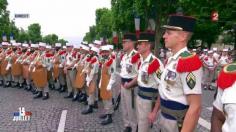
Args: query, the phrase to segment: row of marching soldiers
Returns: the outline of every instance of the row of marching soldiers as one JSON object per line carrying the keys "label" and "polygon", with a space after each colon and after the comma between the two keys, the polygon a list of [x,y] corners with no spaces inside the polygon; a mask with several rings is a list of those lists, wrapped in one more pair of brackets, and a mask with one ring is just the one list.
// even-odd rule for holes
{"label": "row of marching soldiers", "polygon": [[[98,107],[98,96],[103,100],[104,108],[104,114],[102,114],[100,118],[102,119],[101,124],[104,125],[112,123],[112,114],[114,110],[113,106],[114,102],[112,91],[116,80],[115,72],[116,70],[116,56],[114,51],[113,53],[113,45],[102,45],[101,41],[96,40],[93,44],[89,44],[83,43],[79,45],[73,45],[69,43],[62,47],[61,43],[56,43],[54,48],[41,42],[38,44],[24,44],[13,42],[10,43],[6,42],[2,42],[0,58],[1,62],[1,68],[0,81],[4,88],[10,87],[15,88],[23,88],[28,91],[32,91],[34,95],[34,99],[42,98],[44,100],[49,99],[49,89],[59,91],[60,93],[65,92],[69,93],[63,98],[72,98],[72,101],[76,101],[83,102],[89,106],[81,114],[88,114],[93,112],[93,109]],[[99,86],[100,90],[97,90]]]}
{"label": "row of marching soldiers", "polygon": [[[202,53],[199,54],[201,61],[202,59],[203,66],[203,70],[204,74],[203,79],[202,86],[205,90],[209,89],[210,90],[215,90],[212,84],[213,82],[214,84],[217,79],[217,77],[219,73],[219,71],[221,71],[224,66],[233,62],[233,58],[230,56],[229,51],[230,53],[229,49],[226,48],[221,50],[221,51],[214,47],[212,50],[204,49],[203,49]],[[196,52],[195,48],[194,50],[193,48],[193,52]]]}
{"label": "row of marching soldiers", "polygon": [[5,86],[4,87],[4,88],[11,87],[23,88],[28,91],[32,91],[34,95],[35,94],[37,95],[33,98],[36,98],[43,97],[43,101],[49,98],[49,87],[52,88],[53,86],[53,81],[51,76],[52,66],[52,60],[54,56],[53,54],[52,47],[43,43],[36,44],[32,44],[30,45],[25,43],[23,44],[12,41],[11,43],[6,42],[2,42],[1,53],[0,52],[1,78],[1,85]]}

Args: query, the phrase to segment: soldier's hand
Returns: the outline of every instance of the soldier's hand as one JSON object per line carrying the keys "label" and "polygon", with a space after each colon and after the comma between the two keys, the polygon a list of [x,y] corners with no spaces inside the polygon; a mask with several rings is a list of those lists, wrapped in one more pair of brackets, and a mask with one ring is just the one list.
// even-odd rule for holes
{"label": "soldier's hand", "polygon": [[130,83],[124,82],[126,83],[122,86],[127,89],[130,87],[129,84]]}
{"label": "soldier's hand", "polygon": [[87,81],[86,85],[87,85],[88,88],[90,84],[90,81]]}
{"label": "soldier's hand", "polygon": [[67,73],[67,68],[64,68],[63,70],[66,75]]}
{"label": "soldier's hand", "polygon": [[149,113],[147,118],[148,118],[149,123],[154,123],[154,122],[156,119],[157,113],[153,112],[151,112]]}

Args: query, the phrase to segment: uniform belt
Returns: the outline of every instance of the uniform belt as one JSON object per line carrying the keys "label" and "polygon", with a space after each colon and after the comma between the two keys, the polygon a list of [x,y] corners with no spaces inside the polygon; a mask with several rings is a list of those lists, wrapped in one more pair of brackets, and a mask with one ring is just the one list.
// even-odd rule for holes
{"label": "uniform belt", "polygon": [[68,68],[67,70],[72,70],[72,68]]}
{"label": "uniform belt", "polygon": [[165,117],[166,119],[175,120],[177,121],[177,126],[178,124],[179,132],[181,130],[184,118],[189,107],[188,105],[185,105],[175,101],[171,101],[162,99],[160,99],[161,103],[161,112],[164,118]]}
{"label": "uniform belt", "polygon": [[158,96],[158,89],[153,88],[145,87],[138,86],[138,93],[139,97],[144,98],[142,99],[153,100],[154,101],[155,99],[155,102]]}
{"label": "uniform belt", "polygon": [[133,78],[121,78],[121,83],[124,84],[127,82],[127,83],[133,80],[131,79]]}

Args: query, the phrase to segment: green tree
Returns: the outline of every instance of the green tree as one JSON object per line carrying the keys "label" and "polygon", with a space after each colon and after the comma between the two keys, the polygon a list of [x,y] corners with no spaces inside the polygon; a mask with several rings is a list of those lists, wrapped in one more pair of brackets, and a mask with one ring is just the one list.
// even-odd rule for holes
{"label": "green tree", "polygon": [[[206,47],[210,48],[212,44],[216,41],[218,37],[222,32],[227,30],[231,30],[236,21],[236,5],[235,0],[230,0],[224,1],[216,0],[212,1],[208,0],[111,0],[111,19],[110,16],[109,9],[98,9],[96,12],[96,24],[94,27],[96,28],[95,33],[97,37],[107,36],[108,39],[111,39],[111,32],[116,31],[120,37],[123,35],[119,33],[131,32],[135,32],[134,19],[135,16],[139,16],[141,20],[140,27],[140,31],[146,31],[149,24],[149,19],[153,18],[156,24],[155,29],[156,36],[155,47],[155,54],[157,54],[158,48],[162,46],[160,43],[162,40],[163,31],[161,28],[162,25],[166,24],[169,14],[173,14],[176,13],[193,16],[197,19],[197,25],[193,36],[187,47],[196,48],[196,40],[202,40],[202,44],[201,47]],[[211,14],[214,10],[218,11],[219,15],[219,21],[215,22],[211,22]],[[91,36],[91,29],[84,38],[86,40],[91,40],[95,38]],[[112,25],[112,28],[109,27]],[[236,48],[236,42],[235,45]]]}
{"label": "green tree", "polygon": [[140,31],[146,31],[148,26],[148,20],[151,18],[155,20],[156,26],[155,33],[156,31],[156,40],[155,49],[156,55],[157,53],[157,48],[160,47],[160,41],[162,33],[162,31],[160,27],[162,25],[166,22],[167,17],[170,12],[173,12],[176,6],[176,1],[174,0],[111,0],[113,16],[113,29],[119,32],[134,32],[135,30],[134,21],[134,17],[140,17]]}
{"label": "green tree", "polygon": [[[8,41],[9,39],[9,28],[10,22],[9,15],[9,11],[7,11],[7,4],[8,6],[7,0],[0,0],[0,35],[6,34],[8,37]],[[2,36],[0,39],[2,42]]]}
{"label": "green tree", "polygon": [[97,9],[96,12],[96,25],[97,35],[100,37],[110,38],[112,35],[112,15],[111,10],[110,10],[106,8],[101,8],[103,9]]}
{"label": "green tree", "polygon": [[[211,48],[211,46],[217,39],[220,34],[226,30],[230,30],[236,20],[236,4],[234,0],[221,1],[217,0],[214,1],[206,0],[191,1],[187,0],[179,0],[178,5],[178,6],[183,8],[185,14],[193,16],[197,18],[197,25],[195,29],[196,29],[193,36],[192,40],[190,43],[189,47],[194,47],[194,40],[199,39],[203,41],[201,48]],[[213,11],[217,11],[219,15],[219,20],[215,22],[211,21],[211,14]]]}
{"label": "green tree", "polygon": [[94,40],[96,39],[96,33],[97,35],[96,30],[96,26],[94,25],[89,27],[89,32],[86,33],[83,39],[83,41],[86,41],[90,43]]}
{"label": "green tree", "polygon": [[62,39],[60,39],[59,38],[58,43],[62,43],[60,44],[64,45],[69,41]]}
{"label": "green tree", "polygon": [[136,14],[134,4],[135,0],[111,0],[112,19],[113,25],[113,30],[119,32],[134,32],[135,30],[134,22],[134,18]]}
{"label": "green tree", "polygon": [[21,28],[19,32],[19,34],[17,40],[17,41],[22,43],[27,42],[25,43],[29,42],[29,36],[27,32],[23,29]]}
{"label": "green tree", "polygon": [[58,42],[58,36],[55,34],[50,34],[45,36],[44,36],[42,40],[44,40],[42,41],[48,44],[53,45]]}
{"label": "green tree", "polygon": [[32,25],[28,26],[28,32],[29,38],[32,43],[37,43],[41,41],[42,40],[41,31],[41,26],[37,23],[33,23],[35,24],[30,24]]}

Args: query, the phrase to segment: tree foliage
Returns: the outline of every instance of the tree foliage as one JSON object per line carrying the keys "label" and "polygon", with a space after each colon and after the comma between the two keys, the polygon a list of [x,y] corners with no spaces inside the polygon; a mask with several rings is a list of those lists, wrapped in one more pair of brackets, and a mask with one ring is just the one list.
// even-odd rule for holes
{"label": "tree foliage", "polygon": [[42,41],[41,30],[41,26],[37,23],[33,23],[35,24],[30,24],[32,25],[28,26],[28,31],[29,39],[30,39],[32,43],[37,43],[41,41]]}
{"label": "tree foliage", "polygon": [[[195,17],[197,20],[197,25],[193,36],[188,46],[188,47],[192,48],[196,48],[196,40],[200,40],[203,42],[201,46],[202,47],[210,48],[213,43],[215,43],[218,37],[223,31],[227,30],[231,30],[233,26],[236,22],[236,5],[235,0],[228,0],[226,1],[216,0],[157,0],[111,0],[111,9],[97,9],[96,14],[96,25],[91,27],[96,30],[91,30],[85,35],[84,40],[89,40],[90,42],[96,38],[101,37],[113,37],[109,34],[116,30],[119,36],[126,32],[135,32],[134,17],[139,16],[141,20],[140,27],[141,31],[146,31],[148,26],[148,19],[153,18],[156,24],[155,34],[156,32],[155,52],[161,46],[162,38],[163,30],[161,29],[161,25],[166,24],[169,14],[179,13],[183,13],[185,15],[189,15]],[[211,21],[211,13],[216,10],[219,14],[219,21],[215,22]],[[111,16],[109,13],[103,13],[106,12],[111,12]],[[91,35],[95,33],[97,35]],[[234,37],[232,35],[228,37]]]}
{"label": "tree foliage", "polygon": [[44,42],[48,44],[53,45],[58,42],[58,36],[55,34],[50,34],[45,36],[44,36],[42,40]]}

